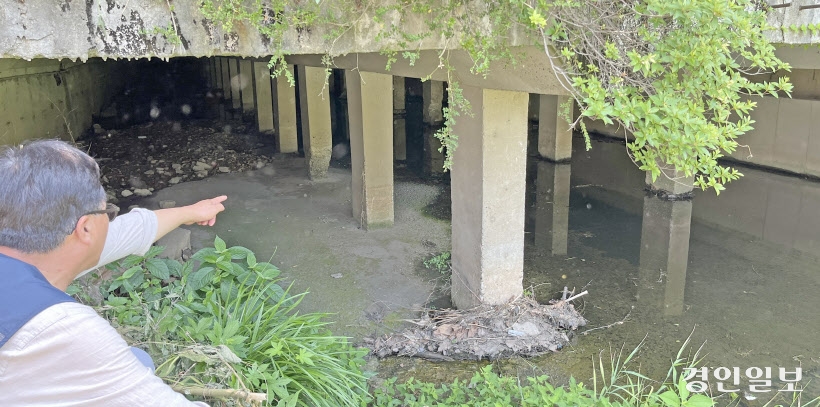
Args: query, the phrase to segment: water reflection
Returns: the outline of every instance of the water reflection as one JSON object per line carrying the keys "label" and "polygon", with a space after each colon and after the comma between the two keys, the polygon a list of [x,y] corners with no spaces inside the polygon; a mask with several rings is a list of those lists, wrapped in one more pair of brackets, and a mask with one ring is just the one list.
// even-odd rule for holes
{"label": "water reflection", "polygon": [[[536,162],[535,180],[529,184],[535,201],[528,206],[532,238],[525,249],[525,286],[536,286],[540,301],[555,297],[564,286],[591,291],[579,306],[590,322],[589,328],[601,327],[626,318],[625,323],[580,336],[572,350],[534,362],[545,369],[554,369],[557,363],[570,374],[587,381],[591,376],[590,358],[610,346],[634,346],[646,337],[640,368],[652,377],[663,377],[681,342],[694,330],[691,341],[697,345],[706,342],[704,364],[711,367],[803,367],[807,396],[820,396],[820,261],[820,183],[747,168],[741,169],[745,176],[732,184],[719,196],[698,190],[693,201],[668,202],[644,193],[645,176],[628,158],[621,143],[597,141],[588,153],[580,140],[576,140],[571,168],[541,161]],[[766,401],[777,393],[763,393],[758,399]]]}
{"label": "water reflection", "polygon": [[570,185],[571,164],[557,164],[539,160],[537,164],[534,239],[535,246],[542,248],[552,255],[567,255],[569,213]]}

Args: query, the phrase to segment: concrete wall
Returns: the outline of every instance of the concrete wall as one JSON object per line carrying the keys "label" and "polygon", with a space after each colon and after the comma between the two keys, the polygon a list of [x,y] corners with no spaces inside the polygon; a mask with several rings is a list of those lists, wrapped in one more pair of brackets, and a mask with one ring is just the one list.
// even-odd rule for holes
{"label": "concrete wall", "polygon": [[113,96],[121,91],[126,74],[117,62],[104,62],[98,59],[83,63],[42,59],[27,61],[12,59],[0,59],[0,145],[15,144],[30,138],[54,137],[70,140],[72,136],[76,138],[91,125],[92,115],[98,113]]}
{"label": "concrete wall", "polygon": [[[713,192],[696,190],[692,213],[694,221],[728,231],[744,233],[758,239],[820,257],[820,202],[820,184],[803,180],[797,178],[749,168],[739,168],[744,177],[727,185],[727,189],[718,196]],[[575,191],[637,215],[641,214],[643,198],[644,175],[629,159],[622,143],[593,141],[591,150],[585,153],[582,139],[577,136],[574,140],[574,153],[572,163],[572,184]]]}
{"label": "concrete wall", "polygon": [[[820,70],[799,69],[788,73],[780,73],[757,78],[761,80],[776,80],[778,76],[788,75],[794,85],[793,98],[783,97],[777,98],[769,96],[752,98],[757,104],[751,115],[754,129],[737,139],[739,148],[729,157],[734,160],[809,176],[820,177],[820,75]],[[586,124],[589,131],[623,139],[625,133],[621,128],[606,125],[599,121],[586,120]]]}

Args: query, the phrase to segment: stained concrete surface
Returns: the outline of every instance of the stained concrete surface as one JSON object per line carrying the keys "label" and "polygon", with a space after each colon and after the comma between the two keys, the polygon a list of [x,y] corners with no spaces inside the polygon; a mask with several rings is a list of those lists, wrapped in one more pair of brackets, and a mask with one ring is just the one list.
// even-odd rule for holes
{"label": "stained concrete surface", "polygon": [[327,177],[319,181],[309,181],[303,158],[287,155],[274,156],[271,164],[261,170],[213,176],[203,180],[183,183],[164,189],[139,203],[144,207],[156,208],[161,200],[174,200],[180,206],[225,193],[229,198],[214,227],[190,226],[193,250],[212,244],[214,235],[223,238],[228,245],[241,245],[253,250],[259,259],[269,260],[281,269],[285,284],[293,282],[293,292],[311,291],[299,306],[303,312],[330,312],[331,328],[335,334],[352,336],[356,342],[363,336],[399,325],[403,319],[415,316],[415,310],[437,297],[435,276],[424,272],[421,262],[432,253],[449,250],[450,223],[422,215],[423,209],[436,199],[442,188],[410,180],[395,183],[395,225],[391,228],[363,231],[351,214],[350,169],[330,168]]}

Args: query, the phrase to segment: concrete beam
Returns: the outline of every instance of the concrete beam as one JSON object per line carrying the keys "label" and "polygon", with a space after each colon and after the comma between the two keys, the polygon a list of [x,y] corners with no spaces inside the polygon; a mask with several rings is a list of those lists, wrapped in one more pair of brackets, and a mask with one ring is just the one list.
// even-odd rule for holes
{"label": "concrete beam", "polygon": [[253,62],[252,64],[254,69],[255,87],[257,106],[257,118],[258,130],[262,132],[274,130],[273,98],[271,88],[271,83],[270,70],[265,62]]}
{"label": "concrete beam", "polygon": [[248,59],[239,60],[239,84],[241,88],[241,99],[242,109],[244,113],[251,113],[255,108],[254,100],[253,77],[252,61]]}
{"label": "concrete beam", "polygon": [[535,246],[540,250],[545,250],[551,255],[566,255],[568,247],[568,230],[570,183],[571,167],[569,163],[553,163],[541,160],[537,164],[536,192],[535,205]]}
{"label": "concrete beam", "polygon": [[392,226],[394,219],[393,184],[393,146],[392,139],[393,119],[393,105],[383,101],[390,100],[393,90],[393,81],[391,75],[347,70],[345,76],[347,90],[352,172],[352,200],[353,216],[360,221],[361,226],[369,230],[377,227]]}
{"label": "concrete beam", "polygon": [[[456,50],[449,52],[449,63],[458,71],[459,81],[463,86],[472,86],[492,89],[509,90],[550,95],[568,95],[567,91],[560,84],[551,68],[551,64],[543,48],[530,46],[512,47],[511,51],[517,55],[517,68],[509,67],[506,61],[495,61],[490,66],[490,72],[486,77],[469,73],[474,62],[466,51]],[[421,78],[443,81],[449,80],[446,70],[439,68],[439,50],[422,50],[419,59],[411,66],[408,60],[400,58],[391,65],[391,69],[387,72],[387,56],[376,53],[353,53],[333,58],[334,67],[342,69],[358,69],[362,71],[383,73],[406,77]],[[293,55],[286,57],[289,63],[319,67],[323,66],[321,53],[316,55]]]}
{"label": "concrete beam", "polygon": [[393,115],[394,119],[393,126],[393,138],[394,142],[393,147],[395,161],[404,161],[408,158],[406,157],[407,147],[406,116],[406,98],[405,77],[393,76]]}
{"label": "concrete beam", "polygon": [[[275,79],[274,92],[274,100],[275,122],[279,151],[283,153],[294,153],[298,151],[298,138],[296,112],[296,98],[295,87],[290,85],[284,73]],[[294,69],[293,65],[288,65],[287,69],[292,77],[294,73]]]}
{"label": "concrete beam", "polygon": [[[563,109],[566,105],[572,103],[572,98],[567,96],[545,95],[540,95],[539,100],[538,151],[541,157],[556,162],[568,161],[571,157],[572,151],[572,129],[570,124]],[[572,115],[572,107],[570,104],[569,110],[570,120]]]}
{"label": "concrete beam", "polygon": [[471,104],[474,116],[462,116],[457,122],[454,131],[461,136],[455,154],[451,177],[452,201],[452,298],[455,306],[462,309],[472,307],[482,303],[501,304],[521,295],[523,274],[525,185],[528,93],[495,90],[464,86],[463,95]]}
{"label": "concrete beam", "polygon": [[325,84],[326,78],[325,68],[312,67],[301,65],[297,67],[300,96],[300,107],[303,141],[310,179],[314,180],[325,176],[329,166],[332,148],[332,137],[330,113],[330,105],[328,88]]}

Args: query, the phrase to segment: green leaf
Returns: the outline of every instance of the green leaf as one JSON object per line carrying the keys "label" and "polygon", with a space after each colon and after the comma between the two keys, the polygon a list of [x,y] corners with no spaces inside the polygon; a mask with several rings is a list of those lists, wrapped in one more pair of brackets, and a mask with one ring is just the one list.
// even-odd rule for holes
{"label": "green leaf", "polygon": [[715,405],[715,402],[709,397],[705,395],[701,394],[693,394],[684,404],[689,407],[711,407]]}
{"label": "green leaf", "polygon": [[163,259],[169,271],[170,276],[178,277],[182,277],[183,265],[179,261],[172,259]]}
{"label": "green leaf", "polygon": [[124,259],[120,261],[120,267],[128,269],[140,263],[143,259],[143,257],[134,255],[129,255]]}
{"label": "green leaf", "polygon": [[206,248],[201,249],[192,255],[191,259],[203,262],[208,258],[212,257],[217,255],[216,250],[213,248],[206,247]]}
{"label": "green leaf", "polygon": [[183,277],[188,275],[189,274],[193,271],[194,265],[192,261],[186,261],[184,264],[183,263],[179,272],[179,276]]}
{"label": "green leaf", "polygon": [[151,246],[148,251],[143,257],[147,259],[156,257],[164,251],[165,247],[161,246]]}
{"label": "green leaf", "polygon": [[118,297],[113,295],[110,295],[106,301],[106,304],[112,306],[122,306],[126,304],[127,303],[127,299],[122,297]]}
{"label": "green leaf", "polygon": [[145,266],[149,273],[155,277],[161,280],[166,280],[170,279],[170,271],[166,262],[161,259],[154,258],[150,258],[145,261]]}
{"label": "green leaf", "polygon": [[145,278],[145,273],[143,272],[138,272],[140,273],[135,273],[129,278],[124,281],[134,288],[129,288],[128,287],[128,291],[131,291],[132,289],[137,287],[141,284],[142,284]]}
{"label": "green leaf", "polygon": [[129,279],[137,273],[142,271],[142,267],[140,266],[135,266],[133,267],[132,267],[127,270],[122,274],[121,279],[125,280]]}
{"label": "green leaf", "polygon": [[299,400],[299,396],[301,392],[301,389],[295,393],[290,394],[284,398],[280,398],[276,406],[279,407],[296,407]]}
{"label": "green leaf", "polygon": [[267,280],[272,280],[279,276],[280,272],[278,268],[271,264],[266,262],[259,262],[253,269],[257,272],[260,277]]}
{"label": "green leaf", "polygon": [[666,407],[680,407],[681,405],[679,396],[672,390],[669,390],[659,395],[659,397],[663,402]]}
{"label": "green leaf", "polygon": [[217,253],[221,253],[225,251],[226,249],[226,243],[222,239],[217,236],[216,235],[214,242],[214,247]]}
{"label": "green leaf", "polygon": [[211,282],[213,278],[216,270],[212,267],[207,266],[201,268],[195,272],[190,274],[187,279],[187,283],[186,287],[191,290],[198,290],[204,287]]}
{"label": "green leaf", "polygon": [[546,26],[547,22],[546,20],[541,14],[538,10],[535,9],[531,10],[531,11],[529,19],[531,24],[538,28]]}
{"label": "green leaf", "polygon": [[249,256],[253,256],[253,253],[248,249],[244,247],[240,246],[234,246],[227,249],[228,252],[233,260],[243,259]]}
{"label": "green leaf", "polygon": [[75,283],[73,283],[67,287],[66,291],[65,291],[67,295],[73,296],[82,291],[82,289]]}

